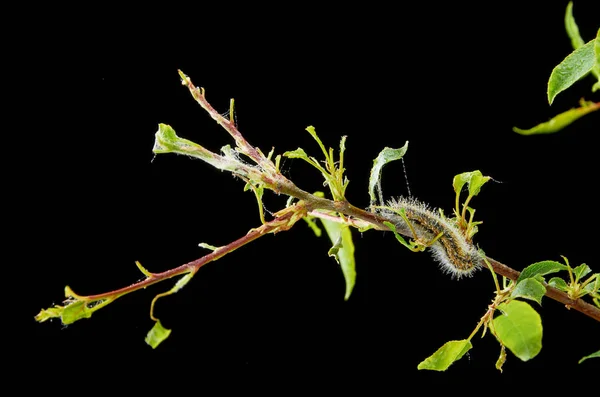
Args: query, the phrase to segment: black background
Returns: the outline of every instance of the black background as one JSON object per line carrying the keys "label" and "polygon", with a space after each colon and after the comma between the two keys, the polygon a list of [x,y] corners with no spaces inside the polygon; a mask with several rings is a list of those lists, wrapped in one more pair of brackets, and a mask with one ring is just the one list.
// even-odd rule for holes
{"label": "black background", "polygon": [[[475,380],[512,381],[543,375],[584,373],[599,367],[594,359],[578,365],[578,359],[598,349],[599,323],[546,298],[540,308],[544,329],[543,349],[537,358],[524,363],[510,353],[502,375],[493,367],[500,347],[491,335],[475,338],[472,351],[443,374],[417,370],[417,364],[448,340],[467,338],[492,298],[494,287],[489,271],[458,281],[441,272],[428,254],[414,254],[400,246],[389,232],[354,233],[358,278],[351,299],[344,302],[344,279],[336,263],[326,255],[330,244],[300,223],[290,231],[265,237],[201,269],[186,289],[157,303],[156,314],[173,335],[154,351],[143,342],[153,323],[148,316],[151,297],[170,288],[169,281],[122,298],[87,319],[64,328],[59,322],[35,323],[32,316],[62,299],[65,284],[84,295],[105,292],[140,280],[136,259],[153,272],[163,271],[205,255],[198,242],[225,245],[259,224],[255,199],[242,182],[199,161],[175,155],[153,155],[152,147],[158,123],[169,123],[178,134],[214,151],[234,141],[197,105],[179,79],[177,68],[205,89],[209,103],[224,113],[234,97],[239,128],[252,145],[279,153],[301,147],[316,157],[321,152],[304,128],[313,124],[326,146],[338,147],[340,136],[346,135],[347,198],[358,207],[368,207],[367,181],[372,161],[384,147],[399,147],[410,141],[405,163],[411,194],[450,213],[454,198],[451,182],[455,174],[477,169],[494,178],[472,202],[483,225],[475,240],[490,256],[518,270],[536,261],[569,259],[574,266],[586,262],[597,272],[596,195],[598,114],[591,114],[555,135],[524,137],[511,132],[513,126],[528,128],[576,105],[580,97],[597,100],[590,76],[558,96],[551,107],[546,101],[546,83],[552,69],[572,50],[563,26],[565,2],[541,2],[537,7],[514,1],[467,5],[451,3],[381,5],[361,3],[327,7],[302,4],[238,7],[231,4],[170,10],[73,9],[59,17],[33,19],[30,43],[18,47],[16,82],[21,86],[18,98],[29,113],[19,120],[18,141],[25,149],[13,165],[27,171],[18,190],[25,193],[28,219],[15,231],[27,241],[19,260],[27,269],[27,306],[19,306],[28,339],[24,346],[38,376],[77,369],[83,373],[127,365],[136,368],[198,368],[215,365],[262,371],[284,370],[309,380],[317,373],[345,373],[346,382],[371,381],[397,392],[408,385],[466,384]],[[323,190],[320,175],[300,160],[283,160],[283,173],[306,191]],[[593,38],[598,27],[598,6],[582,0],[573,7],[584,41]],[[401,162],[384,168],[383,187],[387,197],[408,194]],[[287,198],[266,192],[265,207],[274,212],[283,207]]]}

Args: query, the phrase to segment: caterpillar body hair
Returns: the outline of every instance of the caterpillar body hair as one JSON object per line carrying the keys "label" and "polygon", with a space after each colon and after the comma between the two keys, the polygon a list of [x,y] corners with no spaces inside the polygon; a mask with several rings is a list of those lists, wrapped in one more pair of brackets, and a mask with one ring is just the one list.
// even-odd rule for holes
{"label": "caterpillar body hair", "polygon": [[[443,271],[450,274],[455,278],[472,275],[474,271],[483,266],[484,262],[475,245],[467,238],[462,230],[451,220],[447,219],[436,209],[432,209],[426,204],[412,198],[400,197],[400,198],[389,201],[386,207],[379,211],[380,215],[385,218],[395,226],[398,233],[412,236],[414,231],[421,242],[430,242],[440,235],[428,249]],[[398,214],[399,209],[404,209],[405,216],[410,222],[410,227],[403,217]]]}

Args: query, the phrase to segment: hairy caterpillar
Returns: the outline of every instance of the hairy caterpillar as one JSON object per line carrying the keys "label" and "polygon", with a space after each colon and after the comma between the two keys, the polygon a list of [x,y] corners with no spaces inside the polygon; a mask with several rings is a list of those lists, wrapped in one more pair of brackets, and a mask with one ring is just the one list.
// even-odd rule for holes
{"label": "hairy caterpillar", "polygon": [[[430,209],[428,205],[411,198],[402,197],[389,201],[387,207],[380,207],[379,214],[395,225],[396,230],[400,233],[412,236],[414,231],[418,240],[425,243],[435,241],[429,248],[435,260],[440,264],[442,269],[456,278],[472,275],[474,271],[483,265],[483,260],[474,244],[466,238],[465,234],[453,221],[446,218],[438,211]],[[411,222],[410,227],[399,213],[400,209],[404,209],[405,216]]]}

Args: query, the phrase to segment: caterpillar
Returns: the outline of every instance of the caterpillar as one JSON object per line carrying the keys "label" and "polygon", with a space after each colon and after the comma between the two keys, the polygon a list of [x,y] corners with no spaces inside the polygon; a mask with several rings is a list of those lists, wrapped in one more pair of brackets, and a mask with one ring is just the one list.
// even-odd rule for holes
{"label": "caterpillar", "polygon": [[[414,231],[418,240],[425,243],[434,241],[428,249],[443,271],[458,279],[464,276],[469,276],[484,264],[483,259],[474,244],[466,238],[465,234],[453,221],[446,218],[437,209],[431,209],[428,205],[413,198],[400,197],[389,201],[387,206],[380,207],[379,214],[395,226],[398,233],[412,236]],[[411,222],[410,226],[399,213],[400,209],[404,209],[405,216]]]}

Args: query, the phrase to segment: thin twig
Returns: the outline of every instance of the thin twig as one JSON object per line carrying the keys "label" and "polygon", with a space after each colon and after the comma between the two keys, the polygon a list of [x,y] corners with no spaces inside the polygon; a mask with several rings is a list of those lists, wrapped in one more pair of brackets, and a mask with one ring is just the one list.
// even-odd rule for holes
{"label": "thin twig", "polygon": [[123,288],[104,293],[93,295],[81,296],[86,300],[93,301],[110,297],[116,296],[120,297],[131,292],[141,289],[173,277],[192,272],[195,273],[203,266],[222,257],[251,242],[266,234],[271,233],[278,229],[285,230],[290,227],[282,227],[282,223],[288,221],[292,216],[294,212],[289,212],[265,224],[260,227],[251,231],[242,237],[224,246],[220,247],[212,252],[200,258],[172,269],[159,273],[153,273],[145,279]]}

